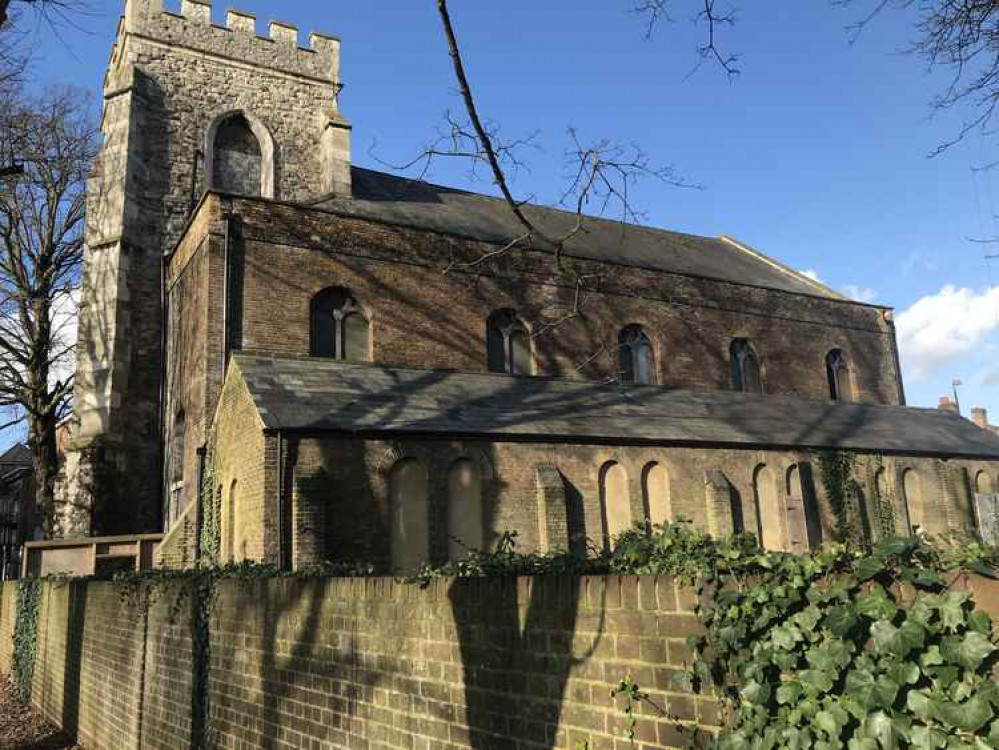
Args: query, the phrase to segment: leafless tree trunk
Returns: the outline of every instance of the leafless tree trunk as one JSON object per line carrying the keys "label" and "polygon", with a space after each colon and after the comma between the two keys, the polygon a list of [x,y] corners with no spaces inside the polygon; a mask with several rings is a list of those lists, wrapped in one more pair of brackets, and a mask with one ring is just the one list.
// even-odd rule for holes
{"label": "leafless tree trunk", "polygon": [[26,421],[36,483],[37,501],[44,518],[46,534],[52,529],[55,481],[58,468],[56,429],[67,408],[72,389],[75,306],[82,257],[85,179],[96,148],[96,128],[91,117],[87,97],[79,91],[66,89],[37,99],[27,97],[16,85],[5,90],[0,105],[0,142],[5,152],[14,153],[25,169],[23,175],[0,182],[0,407],[5,407],[9,417],[0,429]]}

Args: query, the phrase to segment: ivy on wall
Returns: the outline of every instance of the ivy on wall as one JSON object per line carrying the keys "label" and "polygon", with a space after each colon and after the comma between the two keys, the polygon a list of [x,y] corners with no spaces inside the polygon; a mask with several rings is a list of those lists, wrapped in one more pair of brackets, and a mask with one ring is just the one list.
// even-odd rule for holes
{"label": "ivy on wall", "polygon": [[41,584],[38,578],[27,578],[18,581],[16,585],[17,594],[13,638],[13,654],[10,677],[12,684],[14,697],[19,703],[28,704],[31,698],[37,643],[37,631]]}
{"label": "ivy on wall", "polygon": [[202,473],[200,491],[201,522],[200,537],[198,541],[201,560],[218,561],[221,553],[221,508],[218,499],[217,485],[218,481],[215,463],[215,429],[211,430],[206,445]]}
{"label": "ivy on wall", "polygon": [[820,469],[820,476],[826,496],[835,519],[834,539],[839,542],[859,538],[858,534],[860,530],[850,511],[851,502],[850,487],[854,464],[854,456],[846,451],[825,450],[814,453]]}

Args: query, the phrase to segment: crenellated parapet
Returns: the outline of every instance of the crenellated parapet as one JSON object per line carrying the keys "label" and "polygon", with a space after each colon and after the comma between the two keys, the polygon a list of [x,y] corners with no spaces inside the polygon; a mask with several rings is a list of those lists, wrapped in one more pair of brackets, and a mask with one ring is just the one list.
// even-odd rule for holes
{"label": "crenellated parapet", "polygon": [[127,35],[131,34],[152,42],[228,59],[234,62],[334,84],[339,82],[340,39],[314,31],[308,35],[308,46],[300,46],[299,31],[295,25],[279,21],[269,21],[265,36],[259,33],[255,14],[234,9],[227,9],[224,26],[212,22],[212,0],[181,0],[177,13],[164,7],[164,0],[126,0],[125,12],[116,50],[112,58],[114,63]]}

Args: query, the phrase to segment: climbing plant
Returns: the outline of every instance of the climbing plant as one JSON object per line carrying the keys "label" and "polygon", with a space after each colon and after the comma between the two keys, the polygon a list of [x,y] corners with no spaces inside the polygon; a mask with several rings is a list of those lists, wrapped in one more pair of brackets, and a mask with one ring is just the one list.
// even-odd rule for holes
{"label": "climbing plant", "polygon": [[850,486],[854,463],[854,456],[846,451],[824,450],[815,452],[815,457],[820,469],[820,476],[827,500],[833,512],[835,520],[834,539],[840,541],[859,538],[856,519],[851,518]]}
{"label": "climbing plant", "polygon": [[876,534],[878,539],[888,539],[896,534],[896,516],[894,500],[892,493],[886,482],[883,489],[878,481],[878,475],[884,468],[883,456],[877,454],[869,458],[867,465],[867,483],[872,501],[872,506],[871,510]]}
{"label": "climbing plant", "polygon": [[198,541],[202,558],[211,561],[218,561],[221,550],[221,511],[217,497],[217,479],[215,461],[215,434],[213,429],[206,443],[200,489],[201,522],[200,537]]}
{"label": "climbing plant", "polygon": [[17,593],[13,639],[13,653],[10,678],[15,700],[25,704],[30,702],[32,689],[37,641],[37,627],[41,587],[39,579],[33,578],[18,580],[16,588]]}

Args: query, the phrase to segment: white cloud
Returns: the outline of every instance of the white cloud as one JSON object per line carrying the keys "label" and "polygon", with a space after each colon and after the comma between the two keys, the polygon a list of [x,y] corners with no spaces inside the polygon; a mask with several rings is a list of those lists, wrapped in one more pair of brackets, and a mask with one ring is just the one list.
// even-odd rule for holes
{"label": "white cloud", "polygon": [[856,285],[848,284],[843,287],[843,293],[851,299],[864,303],[872,303],[877,299],[878,293],[873,289],[869,287],[861,287]]}
{"label": "white cloud", "polygon": [[800,274],[814,281],[819,283],[823,283],[817,271],[810,269],[800,271]]}
{"label": "white cloud", "polygon": [[935,294],[921,298],[897,316],[897,329],[900,352],[907,378],[917,382],[971,352],[988,333],[999,328],[999,287],[980,294],[969,288],[958,288],[949,283]]}

